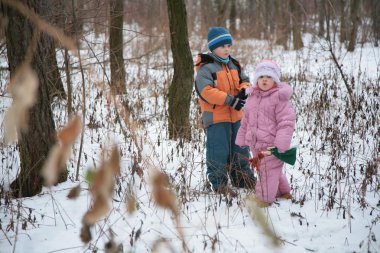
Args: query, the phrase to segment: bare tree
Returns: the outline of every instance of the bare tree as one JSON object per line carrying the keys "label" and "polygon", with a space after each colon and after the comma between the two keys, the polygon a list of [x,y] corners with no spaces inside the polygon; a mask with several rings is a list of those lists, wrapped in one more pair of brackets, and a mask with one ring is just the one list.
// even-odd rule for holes
{"label": "bare tree", "polygon": [[372,21],[372,28],[374,36],[375,46],[379,46],[380,38],[380,1],[374,0],[370,0],[370,4],[371,8],[370,9]]}
{"label": "bare tree", "polygon": [[340,23],[340,35],[339,40],[342,44],[343,43],[347,40],[347,32],[348,28],[346,16],[347,9],[346,6],[347,5],[345,0],[340,0],[339,5]]}
{"label": "bare tree", "polygon": [[360,21],[361,8],[361,1],[359,0],[353,0],[351,1],[350,10],[350,18],[351,24],[349,38],[349,43],[347,49],[349,51],[354,51],[356,44],[358,29]]}
{"label": "bare tree", "polygon": [[[30,64],[37,75],[39,80],[39,84],[36,103],[29,111],[28,131],[20,133],[18,146],[20,155],[21,168],[18,177],[11,183],[11,187],[15,195],[19,197],[33,196],[41,191],[43,182],[40,173],[42,167],[55,140],[55,127],[50,106],[49,87],[49,72],[51,69],[53,60],[48,58],[56,56],[49,53],[54,44],[52,39],[46,34],[40,34],[26,18],[13,9],[9,8],[3,6],[4,14],[13,22],[9,22],[6,31],[6,37],[8,61],[11,77],[14,76],[20,65],[24,62],[27,49],[31,43],[36,43],[35,50]],[[20,1],[43,15],[46,8],[51,8],[49,0],[24,0]],[[60,181],[67,180],[67,171],[61,176]]]}
{"label": "bare tree", "polygon": [[276,44],[282,45],[286,50],[288,48],[288,44],[287,44],[290,31],[289,25],[289,21],[288,6],[287,1],[277,0],[275,0],[275,8],[276,36],[276,40],[275,38]]}
{"label": "bare tree", "polygon": [[110,27],[109,36],[110,56],[111,78],[111,85],[114,90],[117,94],[122,94],[126,92],[125,79],[125,72],[123,56],[123,10],[124,0],[110,0]]}
{"label": "bare tree", "polygon": [[303,43],[301,33],[301,28],[302,12],[299,5],[298,1],[294,0],[290,0],[290,5],[291,15],[292,25],[293,45],[295,50],[299,49],[303,47]]}
{"label": "bare tree", "polygon": [[236,29],[237,31],[236,24],[237,26],[236,21],[237,16],[236,7],[236,0],[232,0],[231,2],[230,15],[229,14],[230,24],[229,29],[231,34],[236,34]]}
{"label": "bare tree", "polygon": [[217,26],[221,26],[225,27],[226,25],[226,20],[229,7],[229,2],[231,1],[225,0],[216,0],[215,2],[217,10],[217,20],[216,24]]}
{"label": "bare tree", "polygon": [[169,134],[171,139],[175,139],[179,138],[190,139],[190,134],[189,113],[191,94],[194,80],[193,79],[194,71],[192,58],[188,39],[187,24],[187,17],[186,8],[184,0],[167,0],[168,11],[171,41],[171,48],[173,56],[174,73],[172,82],[169,89]]}
{"label": "bare tree", "polygon": [[326,0],[319,0],[317,4],[318,12],[318,25],[319,23],[318,32],[318,36],[323,37],[325,33],[325,18],[326,4]]}

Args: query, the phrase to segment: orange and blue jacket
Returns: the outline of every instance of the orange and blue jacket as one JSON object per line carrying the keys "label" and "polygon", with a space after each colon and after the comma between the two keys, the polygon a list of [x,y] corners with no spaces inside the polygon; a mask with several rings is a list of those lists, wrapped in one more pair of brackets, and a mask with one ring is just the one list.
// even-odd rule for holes
{"label": "orange and blue jacket", "polygon": [[231,57],[231,58],[227,65],[221,62],[210,53],[208,54],[199,54],[196,64],[196,70],[197,74],[195,80],[195,88],[199,96],[199,101],[201,109],[203,125],[206,128],[213,124],[224,122],[229,122],[234,123],[242,119],[243,114],[243,110],[238,111],[231,107],[230,105],[235,95],[237,95],[241,88],[247,88],[250,86],[248,77],[242,71],[238,61]]}

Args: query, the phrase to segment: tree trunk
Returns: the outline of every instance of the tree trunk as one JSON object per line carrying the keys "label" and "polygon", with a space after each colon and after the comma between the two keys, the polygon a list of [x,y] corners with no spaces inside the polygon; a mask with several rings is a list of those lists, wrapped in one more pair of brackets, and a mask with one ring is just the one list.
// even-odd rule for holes
{"label": "tree trunk", "polygon": [[346,15],[345,11],[346,11],[345,5],[346,1],[344,0],[340,0],[340,14],[340,37],[339,39],[341,43],[344,43],[347,39],[347,30]]}
{"label": "tree trunk", "polygon": [[303,47],[303,43],[301,33],[301,27],[302,13],[299,4],[297,0],[290,0],[290,5],[292,21],[292,27],[293,41],[293,45],[295,50],[301,49]]}
{"label": "tree trunk", "polygon": [[287,45],[290,28],[289,27],[289,21],[288,10],[287,1],[279,0],[275,0],[275,7],[276,31],[276,44],[284,46],[285,51],[288,47],[288,43]]}
{"label": "tree trunk", "polygon": [[[52,43],[46,45],[45,51],[46,55],[45,58],[47,63],[50,67],[47,73],[48,81],[48,91],[52,102],[52,97],[66,98],[66,94],[64,88],[58,68],[56,57],[56,52],[55,50],[56,46],[53,40]],[[50,23],[54,23],[51,1],[35,1],[36,6],[35,10],[37,14]]]}
{"label": "tree trunk", "polygon": [[[20,155],[21,170],[17,178],[11,183],[11,187],[14,192],[14,196],[21,197],[33,196],[37,194],[41,191],[43,181],[40,172],[42,167],[55,140],[55,127],[52,113],[50,105],[49,90],[49,72],[52,66],[50,65],[53,60],[48,58],[56,56],[49,54],[49,48],[53,47],[53,40],[43,33],[39,37],[37,47],[31,62],[31,66],[38,76],[39,84],[36,102],[29,112],[28,132],[22,132],[19,136],[19,140],[18,144]],[[31,42],[32,35],[35,28],[31,24],[26,18],[14,10],[9,8],[5,8],[6,14],[12,22],[9,22],[6,31],[7,54],[9,67],[11,76],[15,74],[17,69],[23,62],[28,46]],[[38,12],[42,13],[39,7],[43,5],[49,6],[49,0],[40,1],[28,0],[21,1]],[[67,169],[60,179],[62,181],[67,179]]]}
{"label": "tree trunk", "polygon": [[225,27],[226,25],[226,20],[227,14],[226,16],[228,10],[229,2],[228,0],[216,0],[217,12],[217,24],[215,25]]}
{"label": "tree trunk", "polygon": [[232,0],[231,2],[230,17],[230,25],[229,29],[231,34],[237,34],[236,31],[236,0]]}
{"label": "tree trunk", "polygon": [[259,39],[263,39],[264,38],[263,35],[265,31],[265,19],[264,15],[266,15],[264,5],[265,5],[265,1],[261,0],[258,0],[256,4],[255,12],[256,18],[257,16],[256,22],[257,20],[256,28],[256,32],[258,36]]}
{"label": "tree trunk", "polygon": [[193,79],[194,72],[192,56],[190,50],[188,39],[186,15],[186,8],[184,0],[167,0],[171,41],[171,48],[173,56],[174,73],[172,82],[169,89],[169,135],[170,139],[190,139],[190,134],[189,113],[191,94],[194,80]]}
{"label": "tree trunk", "polygon": [[66,77],[67,95],[67,105],[68,119],[72,119],[71,118],[73,112],[73,108],[72,89],[70,71],[70,58],[69,53],[67,49],[64,50],[64,55],[65,71]]}
{"label": "tree trunk", "polygon": [[126,93],[125,76],[126,75],[124,66],[123,53],[123,6],[124,0],[110,0],[110,28],[109,35],[110,57],[111,79],[111,86],[115,94],[122,94]]}
{"label": "tree trunk", "polygon": [[273,17],[274,15],[274,0],[268,0],[263,3],[263,10],[266,15],[263,16],[263,22],[264,20],[263,29],[263,39],[268,40],[274,39],[273,38],[273,33],[272,33],[274,25]]}
{"label": "tree trunk", "polygon": [[376,47],[379,46],[380,40],[380,1],[376,0],[371,0],[370,2],[372,7],[371,11],[372,27],[372,31],[373,29],[375,43],[374,43]]}
{"label": "tree trunk", "polygon": [[318,36],[323,37],[325,33],[325,14],[326,4],[326,0],[320,0],[318,3],[318,21],[319,25],[318,30]]}
{"label": "tree trunk", "polygon": [[349,40],[349,44],[347,50],[350,52],[354,51],[355,49],[357,37],[359,22],[360,24],[360,17],[361,11],[360,4],[360,0],[354,0],[351,2],[350,11],[351,27]]}

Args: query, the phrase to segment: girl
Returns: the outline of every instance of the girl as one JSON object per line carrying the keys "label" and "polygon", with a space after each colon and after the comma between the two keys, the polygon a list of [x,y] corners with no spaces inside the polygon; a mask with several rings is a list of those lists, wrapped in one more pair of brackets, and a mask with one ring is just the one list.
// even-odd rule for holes
{"label": "girl", "polygon": [[261,157],[259,175],[255,190],[259,205],[263,207],[268,206],[274,201],[276,197],[292,198],[290,186],[286,177],[282,172],[283,162],[272,155],[268,149],[277,147],[280,153],[284,152],[289,148],[294,130],[296,116],[291,104],[290,100],[293,90],[288,84],[280,82],[280,69],[274,61],[268,60],[263,60],[258,65],[256,69],[253,82],[253,86],[246,91],[248,97],[243,118],[241,122],[241,126],[238,132],[236,140],[236,144],[242,147],[249,146],[254,156],[258,156],[259,152]]}

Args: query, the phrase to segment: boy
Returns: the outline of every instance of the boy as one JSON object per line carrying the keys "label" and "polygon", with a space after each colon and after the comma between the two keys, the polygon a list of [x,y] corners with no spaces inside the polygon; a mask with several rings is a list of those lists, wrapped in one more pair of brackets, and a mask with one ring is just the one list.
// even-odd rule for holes
{"label": "boy", "polygon": [[227,184],[229,174],[232,185],[238,187],[252,189],[255,187],[256,179],[248,164],[249,152],[248,148],[242,148],[234,144],[243,114],[242,109],[246,101],[245,89],[249,87],[249,79],[241,70],[239,62],[230,56],[230,52],[232,45],[232,37],[228,30],[222,27],[211,27],[208,33],[208,47],[211,52],[207,54],[199,54],[196,66],[197,74],[195,82],[196,90],[199,96],[199,102],[201,107],[203,124],[206,130],[207,139],[206,146],[207,177],[212,188],[212,190],[218,193],[235,197],[236,193]]}

